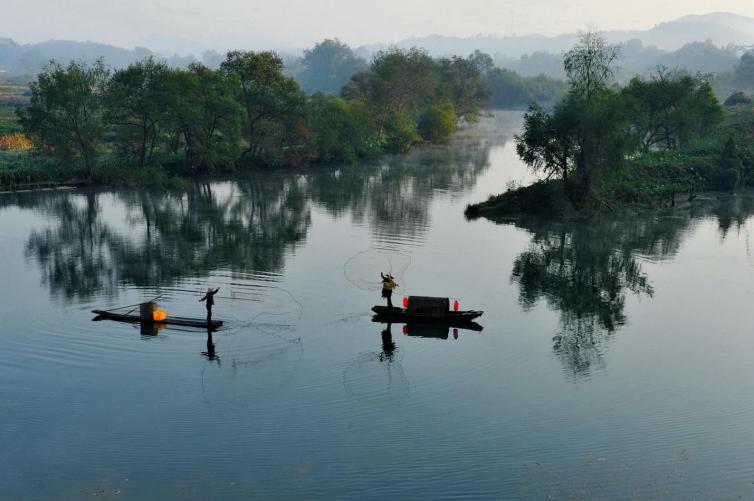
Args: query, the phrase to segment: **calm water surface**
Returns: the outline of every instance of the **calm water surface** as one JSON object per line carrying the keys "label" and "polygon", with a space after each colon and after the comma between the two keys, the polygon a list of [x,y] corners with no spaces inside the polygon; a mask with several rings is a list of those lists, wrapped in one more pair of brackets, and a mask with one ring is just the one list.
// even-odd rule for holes
{"label": "calm water surface", "polygon": [[[746,196],[673,213],[578,222],[464,220],[464,206],[532,178],[516,159],[512,140],[521,116],[501,113],[462,133],[453,143],[365,165],[258,174],[246,179],[198,184],[184,193],[123,189],[16,195],[0,197],[0,347],[0,497],[4,499],[89,499],[410,498],[694,499],[754,498],[754,258],[751,254],[754,203]],[[379,271],[392,271],[405,293],[456,297],[463,307],[485,310],[482,332],[372,323],[369,308],[379,302]],[[202,316],[199,293],[210,285],[222,287],[214,314],[227,324],[210,339],[200,330],[171,328],[145,333],[138,326],[93,320],[90,310],[128,305],[157,296],[170,315]]]}

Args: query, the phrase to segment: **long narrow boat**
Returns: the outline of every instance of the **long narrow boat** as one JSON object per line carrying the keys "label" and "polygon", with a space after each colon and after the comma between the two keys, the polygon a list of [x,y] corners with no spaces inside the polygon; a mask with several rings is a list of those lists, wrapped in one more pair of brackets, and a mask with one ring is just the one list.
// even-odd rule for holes
{"label": "long narrow boat", "polygon": [[[224,324],[219,320],[213,320],[209,325],[206,320],[200,319],[177,317],[169,317],[161,321],[149,321],[144,323],[185,326],[196,327],[215,330]],[[110,311],[102,310],[92,310],[97,316],[92,320],[110,320],[133,323],[142,323],[143,321],[140,315],[114,313]]]}
{"label": "long narrow boat", "polygon": [[443,315],[424,315],[410,312],[406,309],[383,306],[375,306],[371,309],[379,319],[393,320],[397,322],[423,322],[444,323],[450,325],[457,324],[461,325],[466,324],[479,317],[483,314],[483,311],[468,310],[466,311],[448,311]]}

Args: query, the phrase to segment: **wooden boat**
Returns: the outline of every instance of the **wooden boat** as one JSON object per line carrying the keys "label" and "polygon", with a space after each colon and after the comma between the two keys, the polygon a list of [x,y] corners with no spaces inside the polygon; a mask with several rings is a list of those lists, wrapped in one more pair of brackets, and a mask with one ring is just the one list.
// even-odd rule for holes
{"label": "wooden boat", "polygon": [[186,326],[215,330],[224,324],[219,320],[213,320],[209,325],[205,319],[201,319],[177,317],[168,317],[163,320],[158,321],[152,320],[143,320],[140,315],[130,314],[121,314],[110,311],[102,310],[91,310],[98,316],[92,319],[96,321],[103,320],[110,320],[133,323],[141,323]]}
{"label": "wooden boat", "polygon": [[419,322],[427,322],[444,323],[452,326],[455,324],[462,325],[470,323],[475,319],[482,315],[483,311],[468,310],[466,311],[447,311],[441,314],[430,315],[412,312],[406,309],[393,307],[392,309],[385,306],[373,306],[372,311],[376,314],[376,318],[406,323]]}

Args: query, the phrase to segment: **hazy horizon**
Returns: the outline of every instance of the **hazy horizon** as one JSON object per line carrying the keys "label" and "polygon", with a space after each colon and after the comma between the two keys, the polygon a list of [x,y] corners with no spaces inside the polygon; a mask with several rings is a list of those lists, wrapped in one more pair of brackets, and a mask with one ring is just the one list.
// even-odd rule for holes
{"label": "hazy horizon", "polygon": [[725,12],[754,17],[754,3],[746,0],[723,0],[713,3],[700,0],[671,0],[661,5],[645,0],[629,2],[609,0],[602,2],[599,9],[594,9],[589,0],[554,1],[550,0],[470,0],[463,3],[429,0],[366,2],[362,0],[334,0],[324,6],[301,0],[279,0],[273,4],[259,1],[217,0],[211,4],[198,0],[130,0],[115,0],[106,4],[89,0],[68,0],[64,6],[52,0],[5,0],[9,3],[0,19],[0,37],[11,38],[20,43],[35,43],[51,39],[101,42],[123,47],[144,46],[158,50],[175,50],[184,53],[244,46],[252,48],[298,49],[308,47],[325,38],[337,38],[353,46],[395,42],[408,38],[435,34],[465,37],[480,35],[507,36],[537,34],[548,36],[574,32],[592,27],[603,31],[624,30],[643,30],[687,15]]}

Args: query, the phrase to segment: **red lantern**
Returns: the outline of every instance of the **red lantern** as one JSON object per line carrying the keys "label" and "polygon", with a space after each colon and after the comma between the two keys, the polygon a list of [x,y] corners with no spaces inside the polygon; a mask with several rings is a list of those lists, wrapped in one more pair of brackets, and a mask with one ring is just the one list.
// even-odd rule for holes
{"label": "red lantern", "polygon": [[405,296],[403,298],[403,307],[407,309],[408,307],[409,302],[409,298]]}
{"label": "red lantern", "polygon": [[458,312],[460,307],[460,304],[458,300],[454,300],[453,307],[454,311]]}

